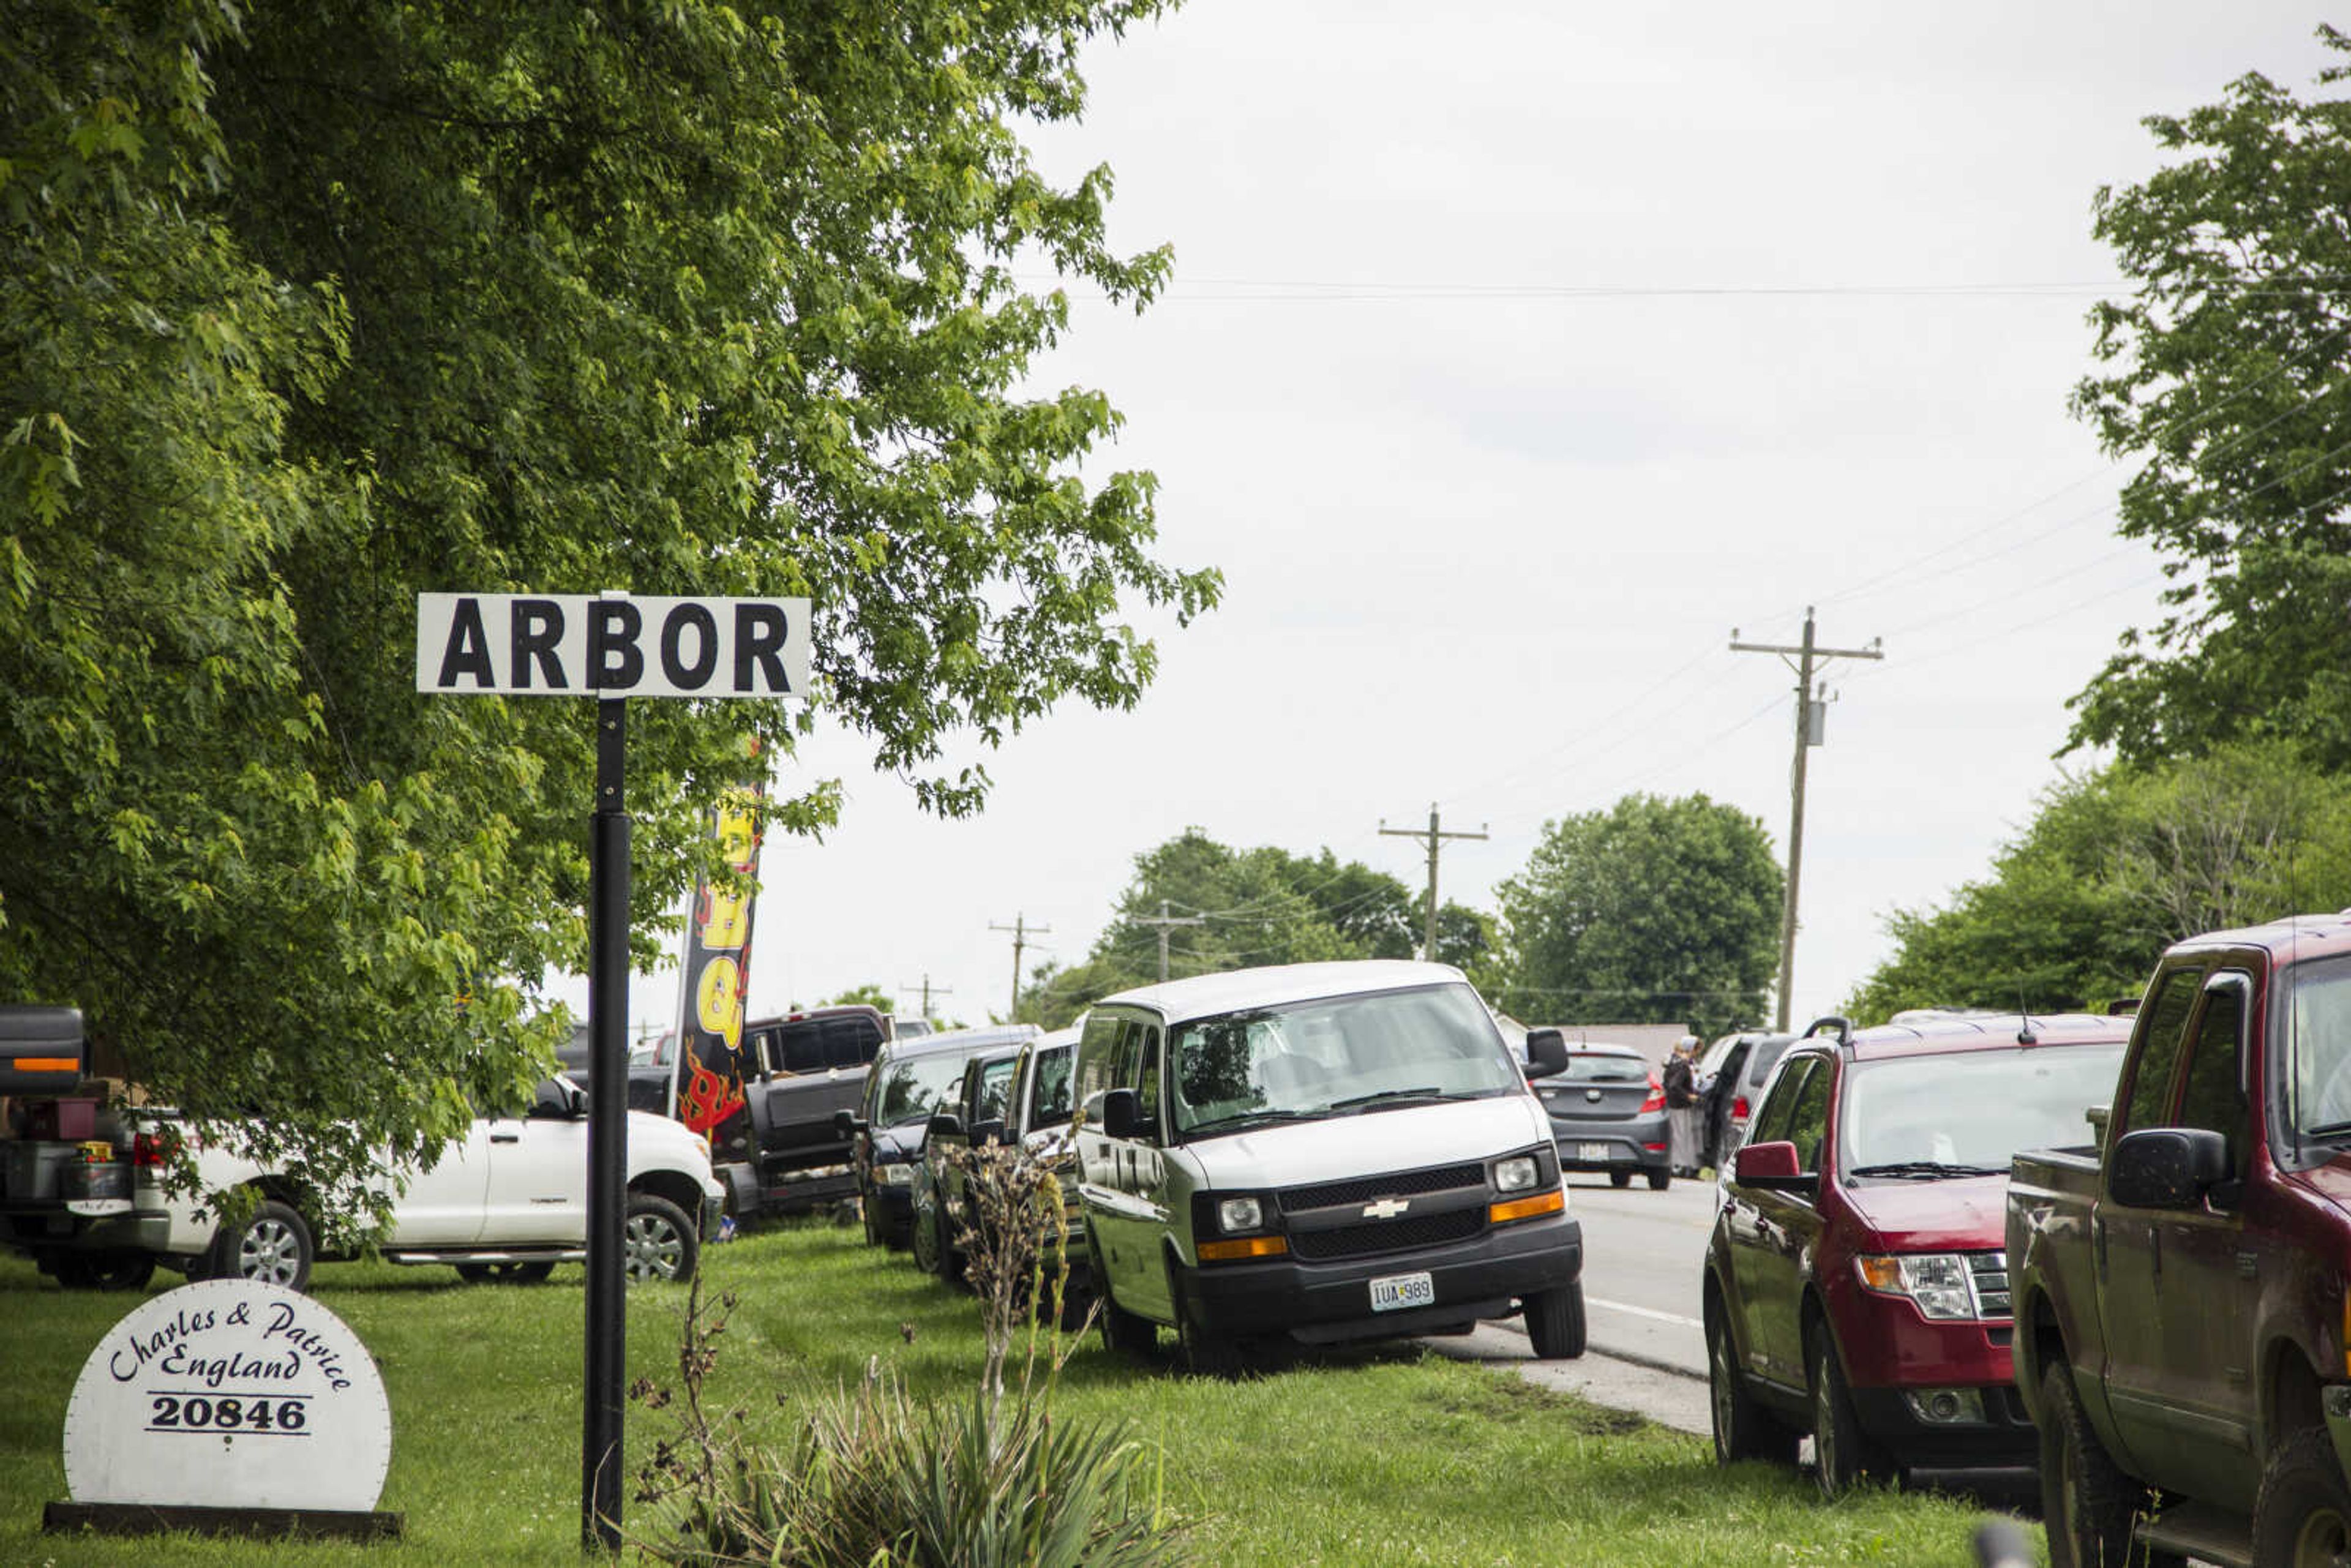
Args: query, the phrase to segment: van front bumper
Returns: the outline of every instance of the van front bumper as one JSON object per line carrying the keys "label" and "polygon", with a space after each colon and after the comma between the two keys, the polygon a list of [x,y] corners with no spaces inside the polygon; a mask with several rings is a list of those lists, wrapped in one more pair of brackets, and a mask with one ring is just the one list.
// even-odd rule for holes
{"label": "van front bumper", "polygon": [[[1290,1258],[1175,1269],[1178,1309],[1201,1333],[1221,1339],[1283,1334],[1311,1343],[1410,1335],[1508,1315],[1529,1295],[1568,1286],[1580,1278],[1582,1249],[1581,1224],[1569,1214],[1509,1223],[1459,1242],[1339,1260],[1308,1262]],[[1435,1296],[1432,1304],[1398,1311],[1374,1311],[1371,1301],[1372,1281],[1424,1272],[1429,1275]]]}

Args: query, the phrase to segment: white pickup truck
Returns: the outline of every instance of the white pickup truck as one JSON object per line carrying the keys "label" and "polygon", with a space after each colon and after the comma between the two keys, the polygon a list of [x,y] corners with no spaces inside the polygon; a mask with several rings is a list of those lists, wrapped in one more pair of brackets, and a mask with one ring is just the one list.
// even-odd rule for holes
{"label": "white pickup truck", "polygon": [[[143,1113],[133,1130],[97,1124],[94,1136],[12,1139],[0,1164],[0,1239],[69,1288],[138,1289],[159,1263],[197,1278],[244,1277],[303,1290],[320,1250],[298,1178],[210,1145],[167,1116]],[[431,1168],[383,1174],[385,1186],[397,1186],[389,1226],[373,1238],[381,1256],[393,1263],[454,1265],[465,1280],[543,1281],[558,1262],[585,1259],[588,1131],[583,1092],[561,1075],[542,1083],[528,1113],[477,1118]],[[625,1267],[631,1281],[684,1279],[695,1272],[703,1230],[716,1226],[724,1197],[705,1139],[665,1117],[629,1113]],[[165,1191],[166,1140],[188,1135],[203,1192],[246,1192],[253,1201],[228,1225],[193,1196]]]}

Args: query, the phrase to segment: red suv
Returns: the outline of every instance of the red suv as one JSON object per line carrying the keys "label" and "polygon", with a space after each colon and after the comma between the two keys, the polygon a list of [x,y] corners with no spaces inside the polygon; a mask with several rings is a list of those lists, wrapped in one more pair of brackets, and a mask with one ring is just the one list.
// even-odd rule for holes
{"label": "red suv", "polygon": [[1856,1032],[1842,1019],[1822,1019],[1781,1060],[1723,1186],[1702,1283],[1714,1441],[1719,1462],[1761,1458],[1792,1463],[1799,1437],[1813,1436],[1820,1488],[1833,1498],[1864,1477],[1889,1478],[1904,1469],[2031,1464],[2037,1447],[2011,1380],[2012,1326],[2004,1253],[2005,1186],[2016,1151],[2082,1140],[2088,1110],[2110,1103],[2131,1020],[2116,1017],[1945,1014]]}

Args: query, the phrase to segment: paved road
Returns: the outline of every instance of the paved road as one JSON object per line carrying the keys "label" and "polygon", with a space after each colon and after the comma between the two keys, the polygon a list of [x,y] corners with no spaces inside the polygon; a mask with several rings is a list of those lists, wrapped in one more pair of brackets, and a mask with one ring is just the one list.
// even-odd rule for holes
{"label": "paved road", "polygon": [[1703,1379],[1706,1364],[1699,1302],[1700,1271],[1715,1210],[1716,1188],[1712,1181],[1677,1181],[1665,1192],[1652,1192],[1640,1180],[1623,1192],[1611,1188],[1604,1176],[1569,1176],[1571,1209],[1582,1223],[1586,1249],[1583,1275],[1591,1346],[1604,1353]]}

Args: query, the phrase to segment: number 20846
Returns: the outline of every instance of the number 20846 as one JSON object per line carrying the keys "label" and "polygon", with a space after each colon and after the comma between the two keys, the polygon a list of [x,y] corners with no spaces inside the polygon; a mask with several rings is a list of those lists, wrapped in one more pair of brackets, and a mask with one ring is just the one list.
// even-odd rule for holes
{"label": "number 20846", "polygon": [[300,1398],[280,1398],[153,1395],[148,1431],[238,1432],[299,1434],[307,1430],[306,1401]]}

